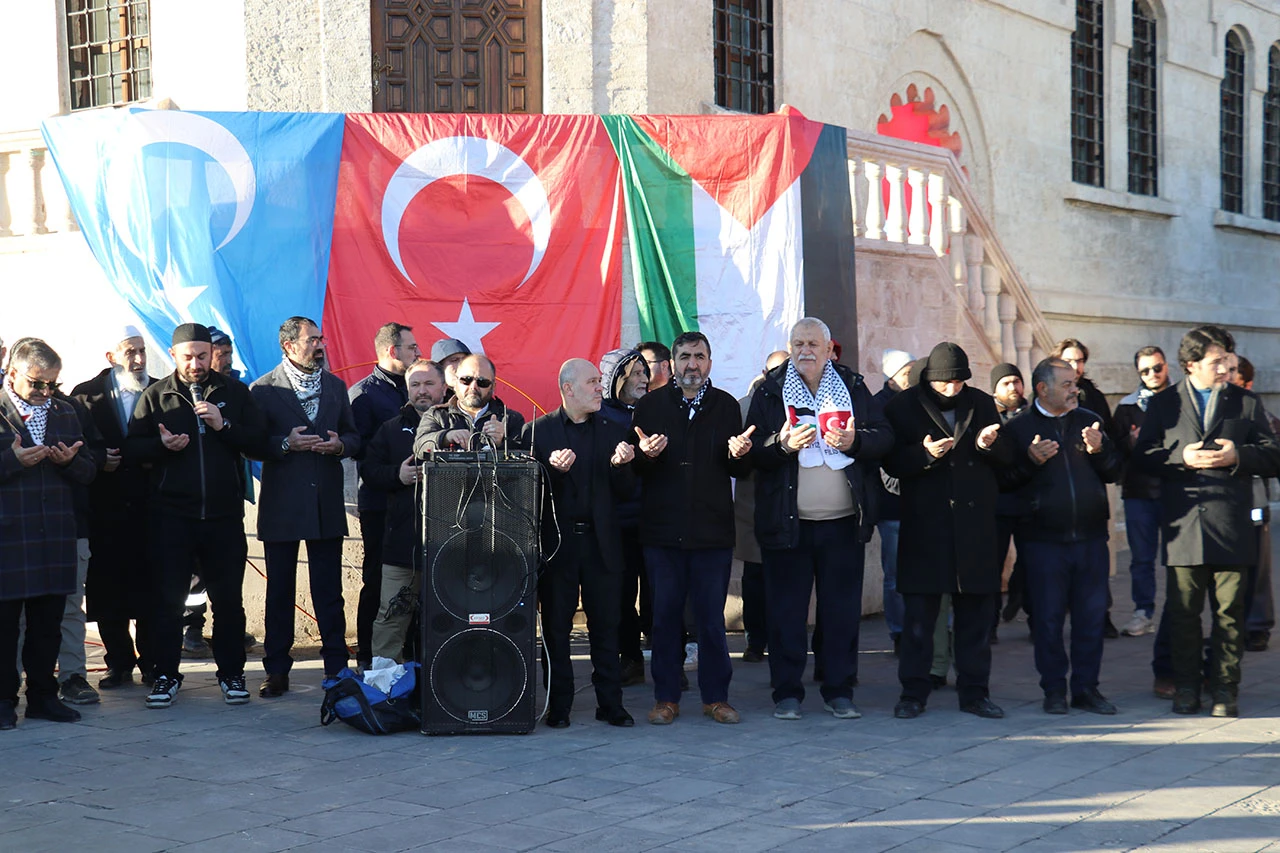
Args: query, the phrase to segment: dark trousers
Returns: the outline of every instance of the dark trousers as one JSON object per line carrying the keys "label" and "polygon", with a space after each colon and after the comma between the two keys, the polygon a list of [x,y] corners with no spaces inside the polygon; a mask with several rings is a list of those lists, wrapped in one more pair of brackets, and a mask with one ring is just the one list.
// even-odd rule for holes
{"label": "dark trousers", "polygon": [[864,545],[859,541],[857,516],[829,521],[799,521],[799,545],[785,550],[763,549],[769,630],[769,662],[774,703],[790,698],[804,700],[803,676],[808,652],[807,620],[810,598],[816,583],[817,605],[825,629],[821,650],[816,653],[825,676],[821,690],[824,699],[852,698],[857,654],[864,569]]}
{"label": "dark trousers", "polygon": [[104,647],[104,660],[108,669],[114,672],[131,673],[135,666],[144,674],[152,670],[155,665],[149,650],[151,639],[152,627],[150,618],[140,617],[135,621],[136,641],[137,651],[135,655],[135,637],[130,635],[128,618],[109,617],[97,619],[99,633]]}
{"label": "dark trousers", "polygon": [[[1245,614],[1244,601],[1249,572],[1241,567],[1211,566],[1168,566],[1167,571],[1166,620],[1170,623],[1169,638],[1173,676],[1176,686],[1198,689],[1203,676],[1208,676],[1213,688],[1236,689],[1240,679],[1240,661]],[[1202,649],[1201,616],[1206,596],[1211,592],[1214,598],[1210,652],[1212,664],[1209,673],[1202,669]]]}
{"label": "dark trousers", "polygon": [[212,646],[219,676],[243,675],[245,661],[244,634],[243,581],[247,551],[242,517],[207,520],[192,519],[162,513],[153,517],[150,529],[152,586],[156,607],[152,618],[153,642],[143,645],[143,653],[154,657],[156,674],[179,679],[185,601],[190,590],[192,566],[199,561],[214,617]]}
{"label": "dark trousers", "polygon": [[362,586],[358,597],[356,636],[359,653],[363,662],[372,661],[372,626],[377,617],[381,603],[383,543],[385,535],[386,510],[363,510],[359,512],[364,553],[362,564]]}
{"label": "dark trousers", "polygon": [[1127,541],[1130,551],[1131,596],[1136,610],[1142,612],[1150,619],[1154,614],[1156,589],[1155,563],[1159,557],[1160,503],[1158,499],[1125,498],[1124,503]]}
{"label": "dark trousers", "polygon": [[[957,692],[962,706],[989,696],[989,680],[991,665],[990,629],[998,595],[952,593],[954,659]],[[933,662],[934,633],[942,598],[941,594],[904,594],[904,631],[900,642],[899,677],[902,688],[901,699],[915,699],[924,705],[932,688],[930,673]]]}
{"label": "dark trousers", "polygon": [[569,525],[559,552],[545,568],[538,584],[538,593],[543,625],[544,667],[550,674],[549,713],[568,714],[574,699],[574,680],[570,650],[570,637],[580,595],[586,617],[597,707],[610,710],[622,708],[621,667],[618,648],[619,597],[620,575],[606,569],[594,531],[590,526],[573,533],[575,525]]}
{"label": "dark trousers", "polygon": [[[1021,546],[1026,555],[1028,588],[1036,613],[1032,630],[1036,666],[1040,676],[1040,686],[1046,694],[1066,694],[1070,669],[1070,689],[1074,696],[1098,685],[1103,650],[1107,603],[1106,592],[1109,574],[1109,555],[1105,536],[1083,542],[1069,543],[1027,541]],[[1071,623],[1070,656],[1063,640],[1065,619],[1069,610]]]}
{"label": "dark trousers", "polygon": [[[1019,517],[1013,516],[998,516],[996,516],[999,560],[1002,571],[1011,542],[1016,549],[1015,561],[1007,586],[1007,602],[1017,602],[1021,608],[1030,618],[1034,604],[1027,588],[1027,580],[1026,561],[1023,555],[1022,538],[1018,532]],[[997,624],[1000,617],[999,597],[997,597],[996,613],[993,619],[993,624]]]}
{"label": "dark trousers", "polygon": [[748,648],[761,652],[768,648],[768,633],[769,629],[766,602],[766,587],[763,563],[744,561],[741,581],[742,589],[742,616]]}
{"label": "dark trousers", "polygon": [[643,662],[641,639],[642,632],[647,633],[651,627],[651,593],[645,568],[643,547],[640,541],[638,527],[622,527],[620,533],[620,541],[623,557],[622,574],[620,580],[620,597],[619,648],[622,659],[634,662]]}
{"label": "dark trousers", "polygon": [[[326,677],[335,675],[348,665],[349,657],[345,639],[345,616],[341,574],[341,536],[328,539],[306,540],[309,575],[312,603],[321,638],[321,653]],[[294,644],[297,564],[300,541],[286,542],[264,542],[264,548],[267,571],[267,584],[265,608],[264,669],[268,674],[288,674],[294,661],[289,653]]]}
{"label": "dark trousers", "polygon": [[0,700],[17,701],[20,677],[16,664],[18,648],[20,618],[24,616],[26,624],[22,650],[22,666],[27,675],[27,688],[28,704],[34,699],[57,696],[58,684],[54,674],[61,641],[61,623],[67,595],[43,595],[30,598],[0,601]]}
{"label": "dark trousers", "polygon": [[680,699],[680,676],[683,665],[684,606],[687,599],[692,601],[699,645],[698,682],[703,704],[727,701],[732,671],[727,648],[724,623],[724,609],[732,561],[732,549],[684,549],[646,546],[644,550],[653,596],[653,621],[651,670],[656,701],[678,703]]}

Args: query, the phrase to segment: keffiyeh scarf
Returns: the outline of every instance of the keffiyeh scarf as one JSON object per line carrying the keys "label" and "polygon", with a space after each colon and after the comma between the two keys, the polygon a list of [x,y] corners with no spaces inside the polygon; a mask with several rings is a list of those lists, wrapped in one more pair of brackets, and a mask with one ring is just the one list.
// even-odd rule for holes
{"label": "keffiyeh scarf", "polygon": [[711,386],[711,382],[708,378],[702,385],[694,398],[689,399],[681,395],[681,402],[688,412],[688,419],[692,420],[696,415],[700,409],[706,391]]}
{"label": "keffiyeh scarf", "polygon": [[843,452],[827,444],[822,438],[823,432],[833,427],[844,428],[854,413],[848,389],[829,360],[824,367],[817,394],[812,393],[792,362],[788,362],[783,388],[783,399],[787,419],[793,429],[801,424],[810,423],[818,428],[818,438],[811,445],[799,451],[798,460],[801,467],[814,468],[824,464],[834,470],[841,470],[855,461]]}
{"label": "keffiyeh scarf", "polygon": [[35,445],[44,445],[48,416],[52,402],[52,398],[47,399],[41,406],[33,406],[20,398],[13,387],[11,379],[5,378],[5,389],[13,403],[22,417]]}
{"label": "keffiyeh scarf", "polygon": [[319,407],[323,369],[317,369],[310,373],[303,371],[285,356],[282,361],[291,384],[300,403],[308,419],[314,422]]}

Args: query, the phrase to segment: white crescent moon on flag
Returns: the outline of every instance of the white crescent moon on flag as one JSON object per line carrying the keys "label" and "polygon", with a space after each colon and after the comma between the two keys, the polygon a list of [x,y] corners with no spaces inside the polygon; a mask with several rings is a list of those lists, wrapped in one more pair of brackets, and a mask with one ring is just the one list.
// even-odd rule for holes
{"label": "white crescent moon on flag", "polygon": [[256,191],[256,176],[251,159],[241,142],[225,127],[203,116],[175,110],[139,110],[130,114],[117,139],[108,151],[104,182],[108,216],[120,239],[135,256],[144,257],[134,242],[129,223],[130,185],[140,169],[140,162],[132,155],[147,145],[166,142],[188,145],[209,155],[226,172],[234,190],[236,208],[233,222],[215,251],[227,245],[245,225],[253,207]]}
{"label": "white crescent moon on flag", "polygon": [[399,236],[400,224],[406,209],[416,195],[436,180],[459,175],[473,175],[491,180],[507,189],[523,207],[530,221],[533,239],[533,255],[528,269],[517,288],[527,282],[539,265],[546,251],[552,227],[549,202],[541,181],[525,161],[511,149],[489,139],[467,136],[452,136],[433,141],[419,148],[404,159],[389,181],[382,201],[382,227],[384,243],[392,259],[405,279],[416,286],[407,272],[400,253]]}

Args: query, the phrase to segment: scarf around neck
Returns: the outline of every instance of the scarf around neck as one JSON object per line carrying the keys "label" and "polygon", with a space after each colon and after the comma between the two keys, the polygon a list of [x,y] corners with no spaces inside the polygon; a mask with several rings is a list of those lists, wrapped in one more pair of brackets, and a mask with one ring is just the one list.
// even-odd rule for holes
{"label": "scarf around neck", "polygon": [[34,444],[38,446],[44,445],[46,433],[48,415],[52,405],[52,397],[46,399],[42,405],[34,406],[23,400],[16,392],[10,378],[5,379],[5,389],[23,419]]}
{"label": "scarf around neck", "polygon": [[319,369],[309,373],[301,369],[286,356],[282,360],[286,373],[298,399],[308,419],[314,422],[319,407],[323,370]]}
{"label": "scarf around neck", "polygon": [[787,419],[793,428],[804,423],[814,424],[820,433],[818,439],[798,453],[799,464],[807,469],[825,465],[834,470],[840,470],[853,463],[854,459],[822,440],[821,435],[831,427],[844,428],[854,413],[849,390],[829,361],[825,364],[817,393],[813,394],[793,364],[789,360],[783,386],[783,400]]}

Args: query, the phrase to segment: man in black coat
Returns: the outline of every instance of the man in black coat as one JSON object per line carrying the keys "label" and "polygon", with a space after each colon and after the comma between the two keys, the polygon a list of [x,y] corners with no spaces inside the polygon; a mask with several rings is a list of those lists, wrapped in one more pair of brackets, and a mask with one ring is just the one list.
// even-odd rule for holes
{"label": "man in black coat", "polygon": [[900,480],[902,522],[899,548],[898,587],[904,598],[904,630],[898,668],[903,691],[894,716],[911,719],[923,713],[932,684],[929,674],[933,653],[933,634],[943,594],[950,594],[953,606],[957,686],[961,710],[984,717],[1002,717],[1004,712],[989,699],[990,631],[1001,581],[995,513],[998,490],[997,471],[1012,462],[1012,446],[1000,433],[999,417],[991,396],[964,383],[971,375],[966,353],[955,343],[944,342],[933,347],[918,384],[894,397],[885,411],[895,436],[895,448],[882,462],[885,471]]}
{"label": "man in black coat", "polygon": [[363,460],[373,436],[385,422],[395,417],[408,400],[405,375],[408,366],[419,357],[419,350],[411,327],[391,321],[378,329],[374,342],[378,360],[372,372],[350,388],[349,395],[353,418],[361,440],[361,452],[356,456],[360,480],[358,491],[358,508],[363,548],[362,581],[357,613],[357,659],[363,666],[371,661],[372,626],[378,614],[381,595],[382,538],[386,523],[386,493],[368,486]]}
{"label": "man in black coat", "polygon": [[349,662],[342,584],[342,543],[347,533],[342,458],[359,453],[360,443],[345,385],[324,368],[324,338],[314,320],[292,316],[280,327],[279,338],[284,357],[275,369],[256,380],[249,388],[264,417],[267,437],[263,447],[262,487],[258,507],[258,537],[264,544],[267,578],[263,668],[267,674],[259,689],[260,697],[278,697],[288,690],[295,630],[297,561],[300,543],[306,542],[311,596],[321,638],[321,651],[325,677],[336,676]]}
{"label": "man in black coat", "polygon": [[1190,330],[1181,341],[1178,357],[1186,378],[1151,399],[1133,456],[1142,469],[1161,477],[1161,518],[1167,576],[1167,604],[1175,686],[1173,712],[1192,715],[1200,710],[1202,673],[1200,619],[1207,590],[1212,587],[1217,595],[1212,642],[1213,673],[1209,673],[1214,717],[1237,716],[1246,577],[1257,558],[1257,539],[1252,520],[1253,476],[1270,477],[1280,473],[1280,447],[1259,397],[1228,382],[1228,355],[1234,351],[1234,339],[1226,329],[1209,325]]}
{"label": "man in black coat", "polygon": [[[889,477],[877,466],[874,488],[878,491],[878,516],[876,527],[880,537],[880,543],[885,623],[893,645],[894,655],[898,654],[901,640],[903,613],[903,602],[897,587],[897,562],[900,528],[899,486],[896,479]],[[874,395],[882,410],[893,397],[910,386],[912,366],[915,358],[904,350],[886,349],[882,355],[882,371],[885,381],[881,390]]]}
{"label": "man in black coat", "polygon": [[698,682],[705,715],[721,723],[739,723],[739,715],[727,701],[732,672],[725,635],[724,614],[735,536],[731,479],[749,472],[750,429],[743,433],[739,405],[731,395],[710,385],[711,347],[701,332],[686,332],[677,337],[671,348],[672,383],[645,395],[638,403],[633,417],[637,472],[642,478],[641,536],[653,593],[652,673],[656,703],[647,718],[654,725],[668,725],[678,716],[683,655],[684,604],[691,594],[699,642]]}
{"label": "man in black coat", "polygon": [[788,362],[770,371],[752,397],[747,423],[755,437],[750,455],[756,492],[754,530],[762,551],[769,626],[769,659],[776,719],[798,720],[805,692],[802,680],[808,652],[807,616],[814,585],[824,636],[819,657],[824,676],[821,690],[825,709],[841,720],[860,717],[853,700],[862,598],[865,544],[874,529],[877,461],[893,447],[893,433],[859,374],[833,362],[829,328],[817,318],[802,318],[791,328]]}
{"label": "man in black coat", "polygon": [[0,731],[15,728],[20,674],[16,665],[20,618],[25,616],[26,628],[21,662],[26,674],[27,718],[66,722],[79,721],[80,713],[60,702],[54,672],[61,640],[61,626],[66,598],[75,591],[77,582],[77,537],[74,489],[92,481],[97,467],[90,453],[82,452],[84,444],[80,421],[69,400],[56,398],[62,360],[44,341],[34,340],[16,347],[0,392],[0,521],[4,530],[0,542]]}
{"label": "man in black coat", "polygon": [[245,624],[242,590],[247,550],[243,523],[245,487],[242,454],[258,453],[264,434],[261,413],[243,384],[210,370],[212,339],[206,326],[190,323],[175,328],[170,354],[177,365],[173,374],[149,385],[138,399],[122,456],[151,464],[151,491],[148,499],[151,588],[154,599],[152,644],[144,651],[155,658],[155,678],[145,704],[151,708],[169,708],[181,684],[182,613],[190,587],[192,567],[198,560],[214,615],[213,648],[219,684],[227,704],[244,704],[250,699],[244,683],[245,650],[243,641]]}
{"label": "man in black coat", "polygon": [[[1010,544],[1014,543],[1017,552],[1014,567],[1008,583],[1008,598],[1003,611],[1006,621],[1011,621],[1021,608],[1030,616],[1030,596],[1026,593],[1025,560],[1018,539],[1018,522],[1025,512],[1023,504],[1013,494],[1001,494],[997,501],[997,527],[999,539],[999,561],[1003,571]],[[1002,426],[1029,407],[1024,394],[1024,379],[1019,368],[1012,363],[999,363],[990,372],[992,393]],[[992,642],[998,642],[997,627],[1001,617],[998,613],[992,629]]]}
{"label": "man in black coat", "polygon": [[453,397],[446,402],[433,407],[423,415],[415,441],[414,450],[416,457],[423,458],[433,451],[475,451],[488,448],[506,450],[523,446],[522,433],[525,422],[522,414],[508,407],[495,395],[496,367],[485,355],[476,354],[467,356],[458,362]]}
{"label": "man in black coat", "polygon": [[402,662],[409,627],[418,610],[420,579],[421,515],[415,497],[420,472],[413,456],[413,443],[422,414],[444,399],[446,385],[443,369],[433,361],[417,360],[410,365],[404,377],[409,400],[399,413],[381,425],[365,450],[361,469],[364,485],[385,495],[385,527],[381,537],[381,587],[378,613],[371,630],[371,657],[391,658]]}
{"label": "man in black coat", "polygon": [[[1027,570],[1027,588],[1033,600],[1035,657],[1046,714],[1067,714],[1067,672],[1070,667],[1071,706],[1101,714],[1116,714],[1116,708],[1098,690],[1103,649],[1109,575],[1108,528],[1110,513],[1105,485],[1118,479],[1122,460],[1112,441],[1102,430],[1100,415],[1078,405],[1075,371],[1068,362],[1051,357],[1038,364],[1031,378],[1036,399],[1031,407],[1005,424],[1005,437],[1014,443],[1016,465],[1007,473],[1007,485],[1019,487],[1013,497],[1028,510],[1020,525],[1019,548]],[[1071,647],[1069,657],[1063,641],[1063,627],[1068,610],[1071,618]]]}
{"label": "man in black coat", "polygon": [[616,502],[629,498],[635,485],[630,466],[635,454],[622,425],[600,418],[601,373],[585,359],[570,359],[561,367],[558,380],[563,405],[526,426],[523,439],[546,470],[553,514],[545,501],[542,522],[542,553],[548,557],[537,586],[543,626],[544,668],[549,669],[549,700],[546,724],[553,728],[567,728],[574,694],[574,683],[570,650],[570,634],[580,595],[586,616],[596,698],[596,719],[625,728],[635,723],[622,704],[622,673],[618,647],[619,605],[623,565]]}
{"label": "man in black coat", "polygon": [[[140,460],[123,452],[138,397],[156,380],[147,374],[145,341],[137,329],[129,327],[124,336],[106,356],[110,366],[74,388],[71,395],[84,404],[97,428],[101,446],[93,448],[104,456],[104,466],[88,489],[90,555],[86,583],[87,619],[97,622],[108,673],[97,683],[100,689],[113,689],[132,684],[135,665],[147,676],[154,665],[147,655],[147,645],[152,628],[149,617],[146,563],[148,474]],[[135,620],[137,652],[128,626],[131,619]]]}

